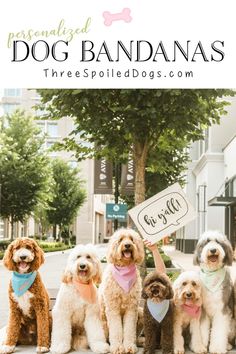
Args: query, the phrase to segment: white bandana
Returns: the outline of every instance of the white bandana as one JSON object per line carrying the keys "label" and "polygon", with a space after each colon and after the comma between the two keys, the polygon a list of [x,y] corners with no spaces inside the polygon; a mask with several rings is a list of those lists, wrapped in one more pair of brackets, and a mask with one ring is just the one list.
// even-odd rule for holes
{"label": "white bandana", "polygon": [[147,306],[150,312],[154,319],[160,323],[164,318],[168,311],[170,301],[168,300],[164,300],[160,303],[156,303],[148,299],[147,302]]}
{"label": "white bandana", "polygon": [[225,267],[212,271],[211,271],[201,268],[200,274],[200,278],[203,283],[208,290],[212,292],[216,292],[219,288],[225,279],[226,271]]}

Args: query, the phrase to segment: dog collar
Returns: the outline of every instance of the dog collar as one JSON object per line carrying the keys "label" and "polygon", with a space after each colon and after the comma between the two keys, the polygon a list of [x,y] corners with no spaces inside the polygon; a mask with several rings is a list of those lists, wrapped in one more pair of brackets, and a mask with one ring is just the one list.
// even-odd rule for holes
{"label": "dog collar", "polygon": [[35,270],[34,272],[23,274],[21,274],[17,272],[13,272],[12,277],[12,285],[14,293],[18,296],[21,296],[31,287],[35,280],[37,273]]}
{"label": "dog collar", "polygon": [[77,280],[73,280],[73,283],[76,289],[83,300],[90,303],[90,304],[94,304],[96,302],[97,296],[97,289],[93,282],[91,280],[90,282],[86,284],[81,282]]}
{"label": "dog collar", "polygon": [[201,268],[200,274],[200,278],[203,283],[208,290],[212,292],[216,292],[220,287],[224,280],[225,279],[226,271],[225,267],[223,267],[219,269],[214,271],[210,271],[204,268]]}
{"label": "dog collar", "polygon": [[200,317],[201,313],[201,306],[195,305],[190,305],[185,304],[181,305],[181,306],[184,311],[185,312],[189,315],[194,318],[196,318]]}
{"label": "dog collar", "polygon": [[128,293],[134,284],[136,280],[137,276],[136,270],[136,266],[133,264],[134,265],[124,266],[124,267],[112,265],[112,273],[113,277],[121,288],[127,293]]}
{"label": "dog collar", "polygon": [[147,302],[147,306],[149,311],[154,319],[160,323],[163,320],[167,313],[169,308],[169,305],[170,301],[168,300],[163,300],[162,302],[158,303],[153,302],[152,300],[148,299]]}

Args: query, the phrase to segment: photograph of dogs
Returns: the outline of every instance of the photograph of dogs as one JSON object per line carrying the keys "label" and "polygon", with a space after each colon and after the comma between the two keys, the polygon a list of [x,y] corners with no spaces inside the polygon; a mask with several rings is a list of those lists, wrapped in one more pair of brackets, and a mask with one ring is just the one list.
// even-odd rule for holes
{"label": "photograph of dogs", "polygon": [[233,253],[231,245],[226,236],[217,231],[206,231],[200,238],[195,249],[194,264],[200,266],[200,276],[202,284],[203,294],[203,307],[205,315],[202,317],[201,324],[201,328],[203,343],[206,348],[209,346],[209,353],[226,353],[229,348],[228,342],[232,340],[235,335],[235,329],[233,317],[233,304],[234,306],[233,286],[228,267],[232,265],[233,257]]}
{"label": "photograph of dogs", "polygon": [[105,336],[100,318],[100,311],[98,302],[96,285],[100,283],[101,279],[101,264],[93,245],[77,245],[70,253],[55,305],[52,311],[53,322],[52,329],[51,352],[61,354],[66,353],[72,349],[76,350],[89,348],[96,353],[105,353],[109,352],[109,345],[106,343]]}
{"label": "photograph of dogs", "polygon": [[34,240],[29,238],[18,238],[9,245],[4,255],[3,262],[6,268],[13,272],[11,281],[9,287],[9,297],[10,311],[5,342],[0,347],[0,353],[12,353],[17,344],[22,344],[37,345],[36,352],[41,353],[49,352],[50,340],[50,327],[49,304],[49,297],[39,274],[38,269],[44,261],[44,255],[42,250]]}
{"label": "photograph of dogs", "polygon": [[143,285],[142,296],[145,300],[144,307],[144,335],[145,337],[144,354],[153,354],[157,348],[161,347],[162,354],[173,353],[173,303],[170,301],[173,297],[173,293],[171,281],[166,274],[155,271],[153,271],[146,276]]}
{"label": "photograph of dogs", "polygon": [[103,318],[106,318],[109,334],[110,350],[112,354],[118,354],[127,353],[134,354],[137,350],[136,341],[137,337],[136,332],[137,328],[138,312],[142,289],[141,280],[137,265],[141,264],[144,258],[144,248],[142,239],[134,230],[128,229],[119,229],[112,236],[108,245],[107,258],[108,265],[104,271],[101,284],[99,289],[99,293],[103,314]]}
{"label": "photograph of dogs", "polygon": [[202,290],[201,281],[198,273],[194,271],[185,271],[179,275],[177,279],[173,282],[174,296],[174,354],[183,354],[187,343],[188,333],[190,337],[189,347],[193,353],[207,353],[206,347],[203,344],[201,334],[200,322],[202,310]]}

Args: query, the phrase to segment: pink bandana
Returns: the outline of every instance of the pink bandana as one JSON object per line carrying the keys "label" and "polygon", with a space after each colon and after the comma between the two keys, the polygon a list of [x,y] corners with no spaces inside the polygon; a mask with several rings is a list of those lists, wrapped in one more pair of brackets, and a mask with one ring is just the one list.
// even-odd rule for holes
{"label": "pink bandana", "polygon": [[97,289],[93,282],[89,282],[88,284],[83,283],[77,280],[73,280],[73,284],[75,285],[76,289],[83,300],[84,300],[92,304],[93,304],[96,302],[97,296]]}
{"label": "pink bandana", "polygon": [[201,313],[201,307],[197,305],[192,305],[194,304],[190,305],[184,304],[181,306],[184,311],[189,315],[194,318],[196,318],[200,317]]}
{"label": "pink bandana", "polygon": [[128,293],[134,284],[136,280],[137,276],[136,271],[136,267],[135,265],[125,266],[124,267],[112,265],[112,274],[114,278],[121,288],[127,293]]}

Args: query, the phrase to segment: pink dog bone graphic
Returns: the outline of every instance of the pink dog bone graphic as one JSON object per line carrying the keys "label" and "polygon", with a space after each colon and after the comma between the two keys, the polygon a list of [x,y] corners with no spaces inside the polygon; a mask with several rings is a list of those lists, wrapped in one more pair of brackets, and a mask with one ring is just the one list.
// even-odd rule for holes
{"label": "pink dog bone graphic", "polygon": [[127,23],[132,21],[132,17],[130,15],[131,10],[128,8],[124,8],[121,13],[111,14],[111,13],[107,11],[103,12],[104,22],[105,25],[107,26],[111,26],[112,22],[115,21],[119,20],[123,20]]}

